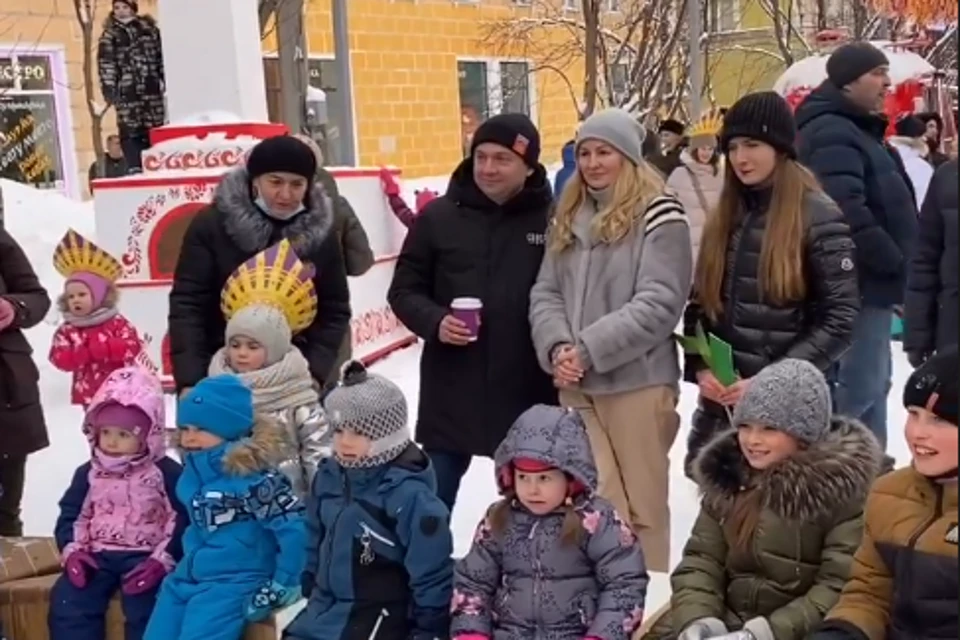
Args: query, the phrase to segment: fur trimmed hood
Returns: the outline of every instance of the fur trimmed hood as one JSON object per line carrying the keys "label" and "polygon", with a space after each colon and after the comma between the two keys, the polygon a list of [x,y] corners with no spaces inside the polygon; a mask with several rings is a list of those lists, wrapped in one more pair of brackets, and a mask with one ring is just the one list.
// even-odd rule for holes
{"label": "fur trimmed hood", "polygon": [[921,158],[927,158],[930,150],[928,145],[924,138],[913,138],[895,135],[890,137],[888,140],[889,143],[902,153],[904,149],[912,151]]}
{"label": "fur trimmed hood", "polygon": [[[277,468],[287,453],[288,442],[282,425],[274,418],[257,413],[251,435],[234,442],[227,442],[220,463],[223,472],[232,476],[244,476],[258,472]],[[182,455],[183,451],[180,445],[180,429],[171,433],[170,446],[176,448]]]}
{"label": "fur trimmed hood", "polygon": [[823,439],[798,452],[783,462],[761,472],[752,471],[741,452],[735,430],[725,431],[712,440],[701,452],[694,464],[694,475],[703,494],[704,506],[719,519],[729,513],[739,492],[750,484],[761,492],[763,505],[785,520],[798,521],[816,520],[828,515],[844,505],[865,499],[873,482],[880,470],[882,455],[878,442],[864,425],[852,419],[835,416],[827,433]]}
{"label": "fur trimmed hood", "polygon": [[214,206],[223,214],[224,228],[231,241],[244,252],[254,254],[264,250],[274,243],[273,236],[278,225],[282,228],[283,237],[290,241],[301,260],[310,261],[310,257],[318,252],[331,231],[333,224],[333,205],[319,181],[312,181],[305,204],[308,208],[284,223],[270,218],[257,207],[252,197],[250,182],[246,169],[242,167],[225,174],[216,189],[214,196]]}

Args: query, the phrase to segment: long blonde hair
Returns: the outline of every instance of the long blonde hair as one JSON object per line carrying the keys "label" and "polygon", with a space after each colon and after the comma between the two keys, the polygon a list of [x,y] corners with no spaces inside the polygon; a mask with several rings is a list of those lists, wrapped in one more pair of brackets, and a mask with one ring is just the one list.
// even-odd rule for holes
{"label": "long blonde hair", "polygon": [[[808,284],[804,275],[805,200],[812,193],[822,193],[821,187],[812,173],[794,160],[782,157],[778,162],[773,175],[773,192],[767,213],[761,251],[759,270],[759,284],[761,297],[776,305],[801,300],[806,296]],[[708,217],[702,235],[694,280],[695,298],[709,319],[716,321],[723,311],[722,291],[725,274],[728,249],[735,222],[740,213],[745,187],[736,176],[728,161],[724,171],[724,183],[719,202],[713,214]]]}
{"label": "long blonde hair", "polygon": [[[664,180],[654,168],[642,160],[637,167],[625,159],[616,181],[613,185],[610,203],[595,216],[591,223],[591,235],[604,244],[613,244],[624,238],[633,226],[638,217],[653,199],[663,194],[665,186]],[[548,250],[558,253],[573,245],[573,222],[582,205],[589,196],[587,185],[577,169],[568,180],[558,200],[551,227]]]}

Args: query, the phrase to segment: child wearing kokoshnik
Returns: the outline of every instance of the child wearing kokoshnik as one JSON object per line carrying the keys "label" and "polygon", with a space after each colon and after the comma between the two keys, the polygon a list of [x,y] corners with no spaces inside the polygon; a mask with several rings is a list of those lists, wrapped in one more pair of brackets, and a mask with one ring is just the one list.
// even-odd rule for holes
{"label": "child wearing kokoshnik", "polygon": [[911,465],[880,477],[873,486],[866,505],[865,531],[838,604],[830,611],[823,628],[811,637],[817,640],[956,640],[960,634],[958,541],[958,399],[960,383],[960,362],[956,345],[935,354],[910,375],[903,392],[903,403],[908,412],[905,435],[912,458]]}
{"label": "child wearing kokoshnik", "polygon": [[670,609],[645,636],[643,640],[802,640],[821,623],[826,612],[838,601],[863,532],[863,506],[883,459],[879,444],[865,426],[855,420],[832,414],[831,390],[822,372],[808,361],[784,358],[763,368],[755,375],[732,413],[732,428],[715,435],[700,451],[691,469],[702,493],[701,507],[680,561],[672,573]]}
{"label": "child wearing kokoshnik", "polygon": [[319,462],[330,454],[332,436],[306,358],[291,342],[293,334],[310,326],[317,312],[317,300],[310,267],[300,261],[286,239],[241,264],[227,280],[222,291],[222,309],[226,318],[225,345],[213,356],[209,369],[210,377],[226,373],[235,373],[252,392],[255,412],[277,419],[284,428],[287,438],[287,451],[278,467],[290,480],[297,495],[302,498],[306,496]]}
{"label": "child wearing kokoshnik", "polygon": [[73,374],[71,403],[87,407],[105,379],[114,371],[122,367],[134,365],[142,350],[142,343],[134,326],[118,312],[116,283],[122,274],[122,267],[117,260],[95,244],[71,229],[65,235],[55,249],[53,261],[56,269],[65,279],[64,290],[57,302],[64,321],[54,334],[49,355],[50,362],[59,370]]}
{"label": "child wearing kokoshnik", "polygon": [[429,459],[411,440],[407,424],[407,403],[402,391],[385,377],[369,374],[360,362],[352,361],[344,367],[342,381],[328,395],[324,404],[334,430],[333,456],[323,460],[313,482],[307,507],[308,546],[301,589],[308,605],[285,630],[285,640],[448,640],[453,563],[449,511],[436,494],[435,472]]}
{"label": "child wearing kokoshnik", "polygon": [[642,621],[648,578],[640,546],[632,531],[607,500],[597,494],[597,473],[583,421],[576,411],[536,404],[518,418],[495,453],[496,480],[504,499],[492,505],[478,527],[470,552],[457,563],[454,581],[451,637],[455,640],[516,640],[539,637],[554,640],[629,640]]}

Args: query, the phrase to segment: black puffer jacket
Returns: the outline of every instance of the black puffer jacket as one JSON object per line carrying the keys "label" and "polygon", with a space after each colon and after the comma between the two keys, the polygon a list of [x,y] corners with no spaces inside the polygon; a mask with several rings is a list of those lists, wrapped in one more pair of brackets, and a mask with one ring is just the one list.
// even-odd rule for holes
{"label": "black puffer jacket", "polygon": [[884,142],[885,118],[858,108],[839,90],[826,81],[808,96],[796,111],[799,160],[816,174],[828,196],[839,205],[856,245],[861,295],[866,306],[889,307],[903,302],[908,259],[912,254],[917,232],[916,206],[913,188],[899,155]]}
{"label": "black puffer jacket", "polygon": [[308,360],[312,376],[321,384],[330,378],[340,345],[350,321],[349,291],[338,239],[332,231],[333,219],[330,202],[320,185],[314,185],[305,211],[284,222],[268,217],[253,202],[246,168],[239,168],[225,175],[218,186],[212,204],[198,213],[186,230],[174,275],[169,301],[169,329],[173,374],[178,390],[192,386],[205,377],[213,354],[224,344],[225,320],[220,310],[221,288],[235,268],[261,251],[287,238],[303,261],[311,263],[316,269],[314,280],[318,303],[318,313],[312,324],[294,337],[293,342]]}
{"label": "black puffer jacket", "polygon": [[[752,377],[768,364],[786,357],[808,360],[824,371],[843,354],[851,342],[853,325],[859,310],[859,295],[854,258],[854,247],[849,230],[836,206],[825,195],[808,195],[806,216],[807,222],[804,262],[808,291],[806,299],[778,306],[763,299],[758,280],[762,245],[771,191],[747,192],[741,217],[734,227],[728,249],[722,294],[723,314],[717,323],[712,323],[696,302],[689,303],[684,316],[685,335],[695,335],[697,323],[702,323],[704,330],[730,343],[733,349],[735,367],[743,378]],[[706,366],[698,356],[686,354],[685,380],[696,383],[696,373]]]}
{"label": "black puffer jacket", "polygon": [[[523,190],[505,205],[497,205],[479,191],[472,177],[472,159],[465,160],[453,174],[446,194],[425,207],[406,237],[387,298],[395,315],[425,342],[421,363],[421,384],[416,439],[428,449],[491,457],[516,417],[535,403],[557,404],[557,396],[549,377],[540,369],[533,346],[528,315],[530,293],[543,257],[548,211],[551,205],[551,187],[542,166],[529,178]],[[453,299],[464,295],[482,299],[482,322],[477,341],[467,346],[451,346],[438,341],[438,327]]]}
{"label": "black puffer jacket", "polygon": [[922,207],[918,243],[910,265],[905,303],[905,325],[904,348],[906,352],[929,353],[957,344],[960,331],[960,311],[958,307],[958,279],[960,275],[960,257],[958,253],[960,226],[958,222],[958,189],[958,161],[952,160],[940,167],[935,174]]}

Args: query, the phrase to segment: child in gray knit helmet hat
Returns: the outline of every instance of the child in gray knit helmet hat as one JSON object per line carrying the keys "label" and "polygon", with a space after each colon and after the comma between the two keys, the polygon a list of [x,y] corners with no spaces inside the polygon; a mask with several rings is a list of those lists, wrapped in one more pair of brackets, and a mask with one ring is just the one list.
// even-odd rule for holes
{"label": "child in gray knit helmet hat", "polygon": [[701,451],[694,464],[694,474],[702,493],[701,509],[679,565],[674,569],[671,614],[655,625],[644,640],[675,639],[774,640],[805,637],[823,622],[824,614],[838,601],[863,533],[863,508],[872,483],[879,471],[882,454],[875,437],[860,422],[832,414],[830,390],[822,373],[810,362],[786,358],[767,366],[754,376],[733,413],[733,428],[715,437]]}
{"label": "child in gray knit helmet hat", "polygon": [[452,595],[452,539],[449,527],[449,511],[436,495],[435,475],[428,457],[411,441],[407,425],[407,402],[401,390],[388,379],[368,372],[360,362],[347,363],[341,383],[326,396],[325,405],[333,430],[333,456],[323,461],[314,479],[307,511],[310,540],[307,547],[308,556],[302,583],[307,606],[284,632],[288,640],[328,640],[332,638],[375,638],[379,640],[446,640],[449,636],[449,606]]}

